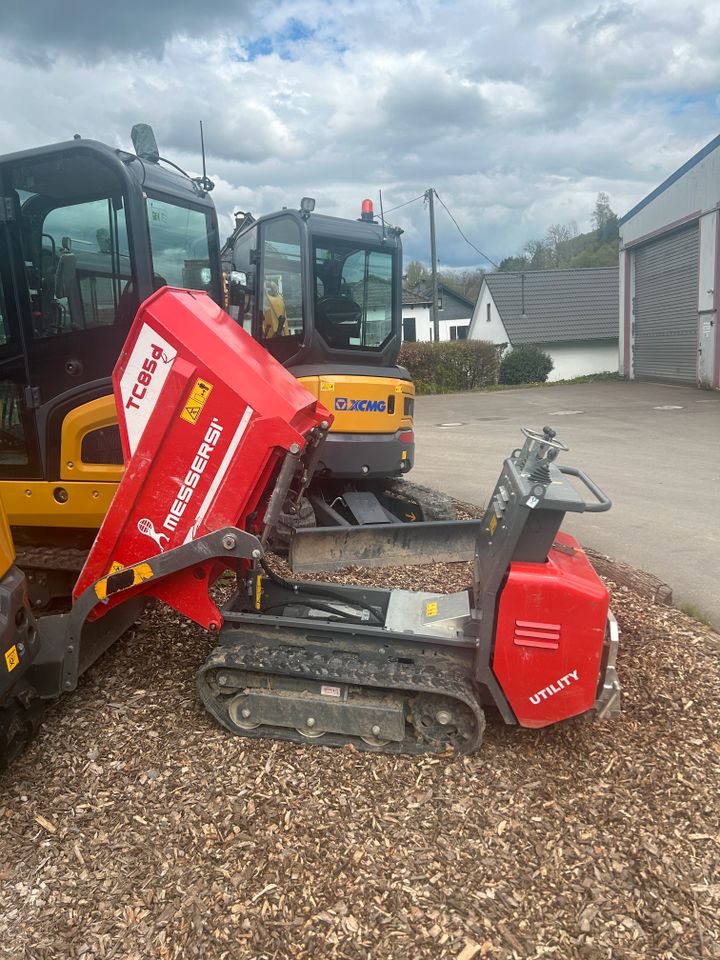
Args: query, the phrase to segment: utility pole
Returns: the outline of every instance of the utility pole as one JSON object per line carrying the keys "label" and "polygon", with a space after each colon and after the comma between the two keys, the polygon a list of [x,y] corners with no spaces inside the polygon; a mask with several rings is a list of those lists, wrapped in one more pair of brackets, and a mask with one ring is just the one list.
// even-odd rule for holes
{"label": "utility pole", "polygon": [[429,204],[430,226],[431,258],[432,288],[432,296],[431,317],[433,328],[433,338],[435,342],[439,342],[440,338],[438,312],[438,296],[437,261],[434,209],[434,188],[431,187],[426,190],[425,197]]}

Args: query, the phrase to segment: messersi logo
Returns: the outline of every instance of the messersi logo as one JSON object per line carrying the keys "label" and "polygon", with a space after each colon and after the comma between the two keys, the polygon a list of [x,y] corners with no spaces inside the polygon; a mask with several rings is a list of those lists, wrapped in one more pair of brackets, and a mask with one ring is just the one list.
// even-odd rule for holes
{"label": "messersi logo", "polygon": [[335,400],[335,411],[351,411],[366,412],[384,412],[386,409],[386,402],[382,400],[356,399],[337,397]]}

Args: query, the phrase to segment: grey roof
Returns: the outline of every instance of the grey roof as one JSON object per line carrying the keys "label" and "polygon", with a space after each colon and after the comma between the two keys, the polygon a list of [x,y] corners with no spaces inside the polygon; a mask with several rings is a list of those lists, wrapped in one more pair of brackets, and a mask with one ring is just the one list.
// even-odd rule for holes
{"label": "grey roof", "polygon": [[525,318],[522,318],[522,272],[502,272],[487,274],[484,278],[512,344],[608,339],[618,337],[619,323],[619,272],[618,267],[525,271],[524,294]]}
{"label": "grey roof", "polygon": [[[410,288],[403,285],[402,298],[402,302],[404,306],[414,306],[422,304],[427,304],[428,306],[432,304],[432,290],[430,286],[421,285],[415,288]],[[474,301],[465,297],[443,283],[438,282],[438,291],[441,296],[451,298],[456,301],[458,306],[466,306],[468,309],[468,316],[470,316],[474,307]]]}

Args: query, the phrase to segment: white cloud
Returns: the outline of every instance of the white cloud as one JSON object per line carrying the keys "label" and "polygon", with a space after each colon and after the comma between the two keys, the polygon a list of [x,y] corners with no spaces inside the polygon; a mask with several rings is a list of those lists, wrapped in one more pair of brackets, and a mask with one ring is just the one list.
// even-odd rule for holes
{"label": "white cloud", "polygon": [[[163,154],[198,172],[198,119],[204,119],[210,174],[218,183],[215,198],[223,225],[229,229],[234,208],[268,212],[311,194],[322,212],[355,217],[361,198],[382,192],[387,209],[436,188],[472,241],[496,260],[515,251],[553,222],[574,220],[585,229],[598,191],[607,191],[617,212],[623,213],[717,132],[720,28],[718,9],[693,0],[680,7],[668,0],[625,2],[486,0],[405,0],[401,3],[300,0],[261,3],[231,2],[218,16],[184,0],[156,0],[147,21],[148,6],[129,0],[109,16],[104,5],[89,6],[82,17],[69,5],[41,10],[11,0],[0,33],[0,76],[5,102],[0,128],[5,151],[70,138],[74,132],[127,147],[130,125],[141,120],[153,124]],[[389,215],[404,229],[407,255],[428,258],[427,215],[419,201]],[[440,207],[437,214],[439,257],[447,265],[479,262]]]}

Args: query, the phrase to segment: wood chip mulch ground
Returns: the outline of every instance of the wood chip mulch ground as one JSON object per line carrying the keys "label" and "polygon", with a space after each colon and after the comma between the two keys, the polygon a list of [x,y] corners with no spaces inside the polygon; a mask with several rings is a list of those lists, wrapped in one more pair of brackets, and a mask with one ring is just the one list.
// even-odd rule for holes
{"label": "wood chip mulch ground", "polygon": [[[207,635],[160,606],[95,666],[76,692],[52,709],[37,741],[0,780],[0,957],[33,960],[77,958],[204,958],[374,958],[378,960],[574,958],[589,960],[720,958],[720,734],[718,726],[720,638],[677,610],[651,604],[627,587],[617,587],[612,602],[623,633],[619,670],[625,693],[623,717],[533,732],[510,728],[490,716],[482,751],[471,757],[403,758],[231,738],[202,711],[195,697],[195,671],[212,644]],[[469,567],[458,564],[364,575],[367,582],[450,591],[468,584]]]}

